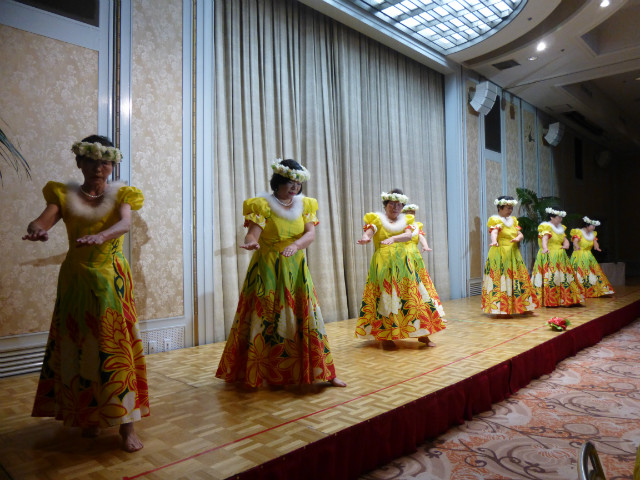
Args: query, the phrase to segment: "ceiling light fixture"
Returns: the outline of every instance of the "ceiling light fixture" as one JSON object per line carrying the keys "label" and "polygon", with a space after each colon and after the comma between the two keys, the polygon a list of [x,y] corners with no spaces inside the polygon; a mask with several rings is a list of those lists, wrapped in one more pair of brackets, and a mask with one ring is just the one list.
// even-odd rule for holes
{"label": "ceiling light fixture", "polygon": [[537,60],[538,57],[536,56],[531,56],[527,59],[530,61],[533,61]]}
{"label": "ceiling light fixture", "polygon": [[603,8],[608,7],[610,5],[610,1],[608,0],[602,0],[600,4],[600,7]]}
{"label": "ceiling light fixture", "polygon": [[542,41],[540,42],[539,42],[536,48],[537,51],[540,52],[545,50],[546,48],[546,43]]}

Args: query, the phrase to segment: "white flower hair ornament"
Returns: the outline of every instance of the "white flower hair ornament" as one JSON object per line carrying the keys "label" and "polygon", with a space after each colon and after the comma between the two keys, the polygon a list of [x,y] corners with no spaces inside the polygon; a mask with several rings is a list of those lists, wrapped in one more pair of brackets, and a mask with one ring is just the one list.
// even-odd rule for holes
{"label": "white flower hair ornament", "polygon": [[518,204],[518,201],[514,199],[509,200],[507,199],[495,199],[494,201],[494,205],[497,206],[504,206],[509,205],[514,206]]}
{"label": "white flower hair ornament", "polygon": [[118,163],[122,160],[123,156],[120,150],[115,147],[105,146],[97,142],[93,143],[80,141],[73,144],[71,150],[75,155],[88,158],[95,160],[104,160]]}
{"label": "white flower hair ornament", "polygon": [[599,226],[600,224],[600,222],[596,220],[593,220],[588,217],[584,216],[583,219],[584,222],[594,226]]}
{"label": "white flower hair ornament", "polygon": [[414,212],[419,210],[419,206],[415,204],[408,204],[404,206],[402,210],[402,213],[405,213],[409,211],[414,211]]}
{"label": "white flower hair ornament", "polygon": [[562,217],[564,218],[566,215],[566,211],[554,210],[553,208],[549,207],[545,208],[545,213],[549,214]]}
{"label": "white flower hair ornament", "polygon": [[408,197],[405,195],[397,193],[392,193],[382,192],[381,197],[383,201],[394,201],[399,202],[403,204],[407,204],[409,201]]}
{"label": "white flower hair ornament", "polygon": [[294,181],[301,182],[307,182],[310,178],[310,173],[305,167],[301,165],[302,170],[293,169],[281,164],[282,160],[280,157],[272,162],[271,167],[274,172],[275,173]]}

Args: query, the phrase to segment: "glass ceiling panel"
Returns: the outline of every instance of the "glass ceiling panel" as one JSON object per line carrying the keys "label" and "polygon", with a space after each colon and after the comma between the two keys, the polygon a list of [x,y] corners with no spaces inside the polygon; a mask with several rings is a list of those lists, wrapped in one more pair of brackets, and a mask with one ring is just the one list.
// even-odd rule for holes
{"label": "glass ceiling panel", "polygon": [[444,54],[450,54],[468,47],[492,35],[511,21],[525,5],[528,0],[343,0],[360,7],[437,51]]}

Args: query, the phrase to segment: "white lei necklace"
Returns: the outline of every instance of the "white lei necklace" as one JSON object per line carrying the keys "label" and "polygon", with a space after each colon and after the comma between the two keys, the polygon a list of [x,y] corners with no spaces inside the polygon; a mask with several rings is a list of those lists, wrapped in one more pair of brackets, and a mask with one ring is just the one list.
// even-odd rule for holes
{"label": "white lei necklace", "polygon": [[391,221],[386,215],[386,213],[378,212],[377,214],[379,217],[381,222],[384,229],[391,233],[400,233],[404,231],[407,225],[406,218],[404,214],[399,214],[395,222],[391,222]]}
{"label": "white lei necklace", "polygon": [[264,192],[257,196],[264,198],[268,203],[271,210],[278,216],[287,220],[294,221],[302,215],[303,211],[303,202],[304,194],[296,195],[292,200],[291,208],[285,208],[281,202],[271,193]]}
{"label": "white lei necklace", "polygon": [[541,225],[549,225],[555,233],[559,235],[563,235],[564,233],[564,229],[562,224],[557,227],[550,222],[542,222]]}
{"label": "white lei necklace", "polygon": [[513,216],[507,217],[503,217],[499,215],[497,215],[493,216],[499,218],[506,227],[512,227],[514,218]]}
{"label": "white lei necklace", "polygon": [[587,232],[583,229],[581,229],[582,232],[585,239],[585,240],[589,241],[593,241],[594,237],[594,232]]}

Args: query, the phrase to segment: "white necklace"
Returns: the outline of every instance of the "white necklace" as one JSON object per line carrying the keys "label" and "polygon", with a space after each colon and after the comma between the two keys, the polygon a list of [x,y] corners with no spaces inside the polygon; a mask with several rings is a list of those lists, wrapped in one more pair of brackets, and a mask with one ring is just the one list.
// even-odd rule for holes
{"label": "white necklace", "polygon": [[288,207],[292,205],[293,201],[293,199],[290,200],[289,203],[285,203],[283,202],[279,199],[277,197],[275,194],[272,194],[273,198],[281,205],[285,207]]}
{"label": "white necklace", "polygon": [[80,189],[80,191],[87,197],[92,199],[96,199],[101,198],[104,194],[104,192],[98,195],[94,195],[90,194],[84,190],[83,186],[81,184]]}

